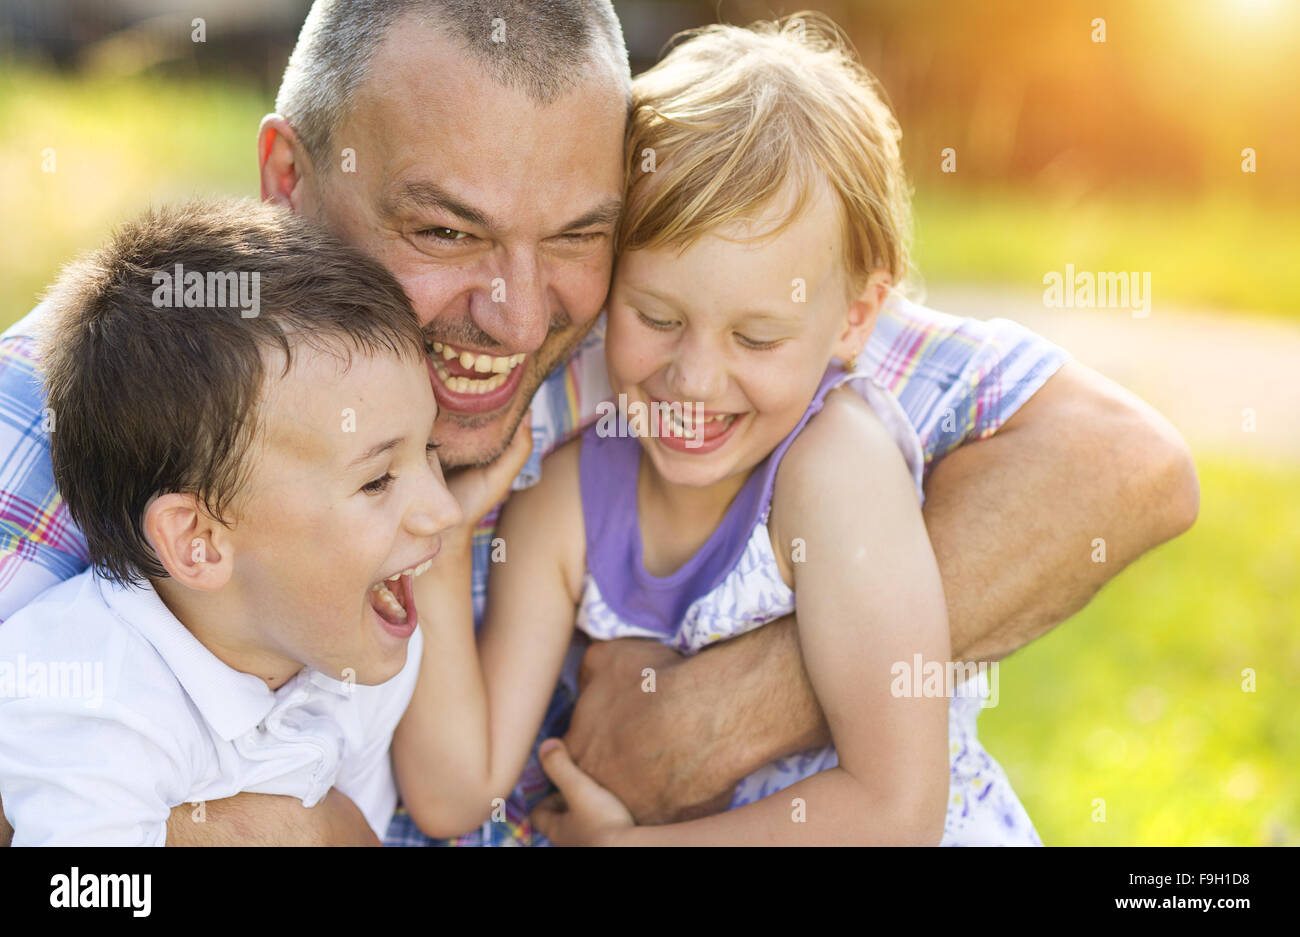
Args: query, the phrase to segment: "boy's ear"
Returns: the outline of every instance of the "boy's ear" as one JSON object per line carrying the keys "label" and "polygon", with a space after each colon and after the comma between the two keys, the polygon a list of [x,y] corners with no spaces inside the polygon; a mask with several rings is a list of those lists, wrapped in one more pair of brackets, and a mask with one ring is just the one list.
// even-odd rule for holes
{"label": "boy's ear", "polygon": [[212,591],[226,586],[233,572],[233,546],[227,528],[214,519],[206,512],[196,496],[182,493],[169,493],[155,497],[146,508],[143,526],[145,534],[164,568],[174,580],[187,587],[202,591]]}
{"label": "boy's ear", "polygon": [[877,271],[870,276],[866,285],[852,301],[846,313],[842,330],[834,348],[834,354],[847,362],[862,352],[876,323],[880,310],[888,296],[892,281],[888,273]]}

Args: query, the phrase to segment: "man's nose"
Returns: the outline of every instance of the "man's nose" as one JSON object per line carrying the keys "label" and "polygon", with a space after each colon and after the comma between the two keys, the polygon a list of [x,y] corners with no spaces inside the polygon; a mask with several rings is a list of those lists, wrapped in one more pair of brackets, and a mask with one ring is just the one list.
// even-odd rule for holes
{"label": "man's nose", "polygon": [[704,403],[721,396],[726,384],[726,368],[720,351],[703,337],[688,331],[681,338],[669,370],[669,386],[682,402],[695,402]]}
{"label": "man's nose", "polygon": [[477,325],[511,352],[531,352],[540,348],[549,331],[550,317],[547,300],[548,285],[545,272],[534,250],[511,253],[492,271],[493,275],[486,289],[475,294],[473,317]]}

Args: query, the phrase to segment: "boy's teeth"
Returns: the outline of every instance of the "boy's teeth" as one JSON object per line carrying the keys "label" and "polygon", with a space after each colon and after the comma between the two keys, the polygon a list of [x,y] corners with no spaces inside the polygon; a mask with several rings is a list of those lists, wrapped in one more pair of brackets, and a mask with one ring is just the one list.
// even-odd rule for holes
{"label": "boy's teeth", "polygon": [[407,613],[403,606],[387,587],[381,584],[374,588],[378,602],[382,605],[389,616],[398,621],[403,622],[407,621]]}
{"label": "boy's teeth", "polygon": [[[406,569],[394,574],[386,579],[385,582],[395,582],[403,576],[419,576],[428,570],[432,566],[433,559],[431,558],[414,567]],[[382,582],[372,587],[375,590],[387,588]]]}

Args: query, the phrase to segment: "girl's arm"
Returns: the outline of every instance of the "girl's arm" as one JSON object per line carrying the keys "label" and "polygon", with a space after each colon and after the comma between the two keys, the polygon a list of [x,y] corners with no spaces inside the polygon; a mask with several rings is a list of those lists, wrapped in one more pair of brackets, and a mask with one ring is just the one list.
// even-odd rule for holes
{"label": "girl's arm", "polygon": [[513,494],[503,511],[495,536],[485,619],[476,648],[472,612],[469,538],[447,546],[428,572],[417,579],[416,599],[424,636],[423,658],[417,688],[393,739],[394,766],[404,804],[421,830],[431,837],[446,837],[465,833],[487,820],[496,797],[507,798],[521,772],[552,695],[573,631],[577,591],[581,581],[584,541],[577,471],[577,442],[559,449],[545,461],[542,479],[535,487]]}
{"label": "girl's arm", "polygon": [[[795,584],[800,645],[810,680],[827,718],[840,763],[754,804],[698,820],[664,826],[636,827],[616,799],[577,768],[560,745],[548,746],[542,763],[565,797],[567,811],[552,801],[534,812],[533,823],[554,842],[637,844],[937,844],[943,834],[949,779],[946,697],[895,698],[896,664],[912,669],[915,655],[942,666],[949,658],[949,640],[943,592],[914,485],[894,442],[866,404],[849,390],[830,394],[825,407],[792,444],[778,473],[771,522],[773,545]],[[802,539],[801,561],[790,560],[796,539]]]}

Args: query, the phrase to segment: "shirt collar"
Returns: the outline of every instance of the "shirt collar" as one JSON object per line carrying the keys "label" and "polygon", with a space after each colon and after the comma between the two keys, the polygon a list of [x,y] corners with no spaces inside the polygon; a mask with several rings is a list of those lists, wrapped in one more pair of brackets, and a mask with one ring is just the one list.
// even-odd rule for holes
{"label": "shirt collar", "polygon": [[[273,710],[277,697],[261,678],[233,669],[216,657],[171,613],[151,584],[125,586],[102,579],[96,574],[95,579],[103,599],[119,619],[142,635],[158,652],[205,719],[225,741],[230,741],[256,727]],[[331,684],[338,683],[321,674],[317,676]]]}

